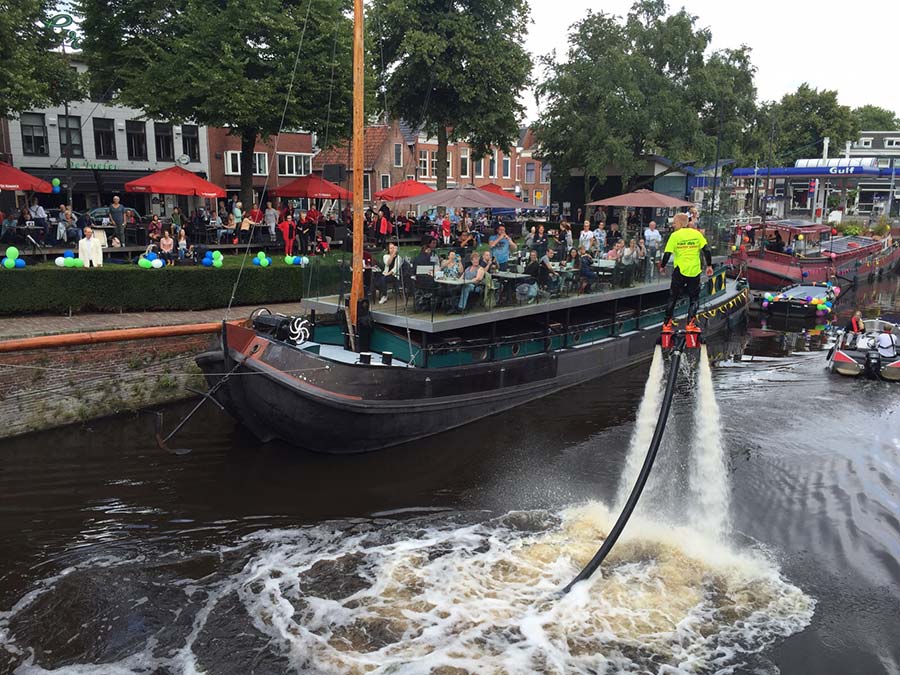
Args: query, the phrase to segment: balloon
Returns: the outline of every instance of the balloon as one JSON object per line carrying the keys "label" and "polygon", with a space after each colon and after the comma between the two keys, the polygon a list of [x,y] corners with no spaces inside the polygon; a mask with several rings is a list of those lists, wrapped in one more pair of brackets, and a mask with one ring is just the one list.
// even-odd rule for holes
{"label": "balloon", "polygon": [[55,186],[60,186],[61,182],[59,178],[53,178],[51,182],[52,186],[57,187]]}
{"label": "balloon", "polygon": [[293,257],[293,265],[302,265],[303,259],[301,256],[297,256]]}
{"label": "balloon", "polygon": [[210,256],[210,258],[205,258],[201,261],[201,265],[205,266],[206,267],[211,267],[213,264],[213,260]]}
{"label": "balloon", "polygon": [[252,264],[255,266],[260,266],[261,264],[261,259],[256,257],[252,259]]}
{"label": "balloon", "polygon": [[74,252],[70,250],[66,250],[63,255],[63,257],[68,258],[74,258]]}
{"label": "balloon", "polygon": [[809,276],[809,272],[805,271],[803,272],[802,273],[802,277],[805,278]]}
{"label": "balloon", "polygon": [[270,263],[269,259],[268,258],[264,258],[262,259],[258,259],[259,261],[259,265],[262,267],[268,267]]}
{"label": "balloon", "polygon": [[207,250],[204,256],[204,259],[208,259],[212,260],[213,258],[212,251]]}
{"label": "balloon", "polygon": [[812,296],[806,296],[805,300],[806,300],[807,303],[810,303],[812,300],[813,299]]}
{"label": "balloon", "polygon": [[798,240],[802,241],[804,239],[804,235],[803,234],[799,234],[797,237]]}
{"label": "balloon", "polygon": [[308,265],[309,263],[309,259],[307,256],[303,256],[302,260],[302,264],[304,265]]}
{"label": "balloon", "polygon": [[59,194],[61,191],[60,185],[59,187],[58,185],[52,187],[52,193],[57,194]]}
{"label": "balloon", "polygon": [[6,250],[6,257],[14,260],[18,258],[19,254],[19,250],[13,246],[9,246]]}
{"label": "balloon", "polygon": [[79,258],[74,258],[73,261],[73,266],[76,268],[83,268],[84,266],[84,261]]}
{"label": "balloon", "polygon": [[840,294],[841,292],[841,291],[840,287],[834,287],[833,289],[834,293],[836,296]]}
{"label": "balloon", "polygon": [[161,267],[165,267],[167,264],[166,260],[165,260],[161,258],[159,259],[162,264]]}
{"label": "balloon", "polygon": [[737,250],[737,246],[733,245],[731,248],[732,251],[736,251]]}
{"label": "balloon", "polygon": [[152,266],[152,262],[148,259],[143,257],[138,260],[138,266],[143,269],[150,269]]}
{"label": "balloon", "polygon": [[151,263],[152,268],[157,269],[161,269],[163,266],[163,261],[158,258],[154,260]]}
{"label": "balloon", "polygon": [[267,257],[264,251],[259,251],[256,257],[261,260]]}
{"label": "balloon", "polygon": [[54,262],[56,266],[60,267],[64,267],[66,258],[59,256],[59,257],[55,258]]}
{"label": "balloon", "polygon": [[75,258],[71,256],[69,256],[64,258],[64,266],[68,268],[71,268],[75,266]]}
{"label": "balloon", "polygon": [[772,300],[772,299],[774,296],[770,293],[765,293],[764,298],[768,301]]}
{"label": "balloon", "polygon": [[293,265],[294,263],[294,257],[292,256],[286,255],[285,254],[284,259],[285,264],[289,265]]}
{"label": "balloon", "polygon": [[767,308],[769,306],[769,302],[768,301],[764,301],[762,304],[763,309],[764,308]]}
{"label": "balloon", "polygon": [[831,256],[829,256],[833,259],[836,259],[837,255],[836,253],[831,253]]}
{"label": "balloon", "polygon": [[743,238],[743,242],[745,243],[749,243],[749,237],[745,236]]}
{"label": "balloon", "polygon": [[158,257],[157,253],[151,252],[150,252],[146,254],[146,258],[151,261],[155,261]]}
{"label": "balloon", "polygon": [[214,260],[222,260],[223,256],[221,252],[217,250],[213,252],[212,256]]}
{"label": "balloon", "polygon": [[837,235],[838,233],[837,229],[834,229],[834,227],[831,231],[832,236]]}
{"label": "balloon", "polygon": [[220,268],[224,265],[220,257],[219,259],[215,259],[212,264],[214,268]]}
{"label": "balloon", "polygon": [[19,269],[27,267],[26,266],[26,262],[23,258],[18,258],[14,260],[14,262],[15,268]]}
{"label": "balloon", "polygon": [[745,231],[749,232],[752,230],[752,226],[748,224],[748,225],[745,226]]}
{"label": "balloon", "polygon": [[15,260],[5,257],[0,262],[4,268],[11,269],[15,268]]}

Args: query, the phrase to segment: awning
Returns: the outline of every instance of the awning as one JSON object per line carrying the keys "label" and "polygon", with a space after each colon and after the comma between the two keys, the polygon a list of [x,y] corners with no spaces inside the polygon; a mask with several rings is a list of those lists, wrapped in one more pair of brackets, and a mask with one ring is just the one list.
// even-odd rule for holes
{"label": "awning", "polygon": [[179,166],[174,166],[129,182],[125,184],[125,191],[130,192],[149,193],[206,197],[225,197],[226,193],[224,189]]}
{"label": "awning", "polygon": [[816,166],[812,167],[775,167],[771,168],[761,167],[737,168],[732,171],[732,176],[736,178],[755,177],[759,178],[774,177],[789,177],[802,178],[825,177],[837,178],[848,177],[879,176],[881,171],[876,167],[852,166],[841,167],[835,166]]}
{"label": "awning", "polygon": [[0,162],[0,190],[52,193],[53,189],[51,184],[37,177],[16,168],[9,164],[4,162]]}
{"label": "awning", "polygon": [[588,203],[587,206],[606,206],[639,208],[643,207],[658,208],[673,208],[694,206],[690,202],[646,189],[636,191]]}

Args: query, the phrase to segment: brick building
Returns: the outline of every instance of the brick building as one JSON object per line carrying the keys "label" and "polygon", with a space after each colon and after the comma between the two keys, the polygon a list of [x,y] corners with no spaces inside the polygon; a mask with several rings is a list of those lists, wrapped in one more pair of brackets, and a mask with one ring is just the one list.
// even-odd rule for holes
{"label": "brick building", "polygon": [[[313,158],[313,138],[311,134],[285,132],[279,135],[272,136],[265,142],[258,138],[255,148],[253,185],[255,201],[263,202],[265,191],[287,183],[299,176],[311,173]],[[241,180],[241,141],[239,137],[231,134],[227,128],[209,127],[208,132],[210,179],[214,184],[224,187],[229,197],[239,195]]]}

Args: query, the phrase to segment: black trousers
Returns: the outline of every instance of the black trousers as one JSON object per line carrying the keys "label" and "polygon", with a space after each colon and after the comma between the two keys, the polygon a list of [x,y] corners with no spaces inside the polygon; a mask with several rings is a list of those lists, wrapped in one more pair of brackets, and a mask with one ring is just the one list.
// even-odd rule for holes
{"label": "black trousers", "polygon": [[701,275],[690,277],[682,275],[679,269],[675,268],[673,271],[670,289],[670,297],[665,316],[666,321],[671,320],[674,313],[675,307],[678,301],[684,294],[688,295],[690,302],[688,312],[688,321],[694,319],[699,308],[700,282]]}

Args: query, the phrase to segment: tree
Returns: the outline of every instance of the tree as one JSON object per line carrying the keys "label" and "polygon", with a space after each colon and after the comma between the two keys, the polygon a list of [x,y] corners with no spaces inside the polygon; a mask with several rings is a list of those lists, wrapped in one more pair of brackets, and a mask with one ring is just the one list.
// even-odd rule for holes
{"label": "tree", "polygon": [[531,59],[522,45],[529,20],[529,7],[525,0],[372,0],[369,19],[371,61],[379,67],[379,85],[389,114],[437,137],[437,185],[440,190],[447,186],[447,146],[450,140],[467,140],[473,147],[473,157],[484,156],[493,144],[507,149],[514,144],[524,109],[518,98],[530,77]]}
{"label": "tree", "polygon": [[837,92],[833,90],[817,90],[804,83],[794,93],[786,94],[773,108],[775,127],[775,163],[793,164],[796,159],[822,156],[824,137],[830,137],[831,148],[842,148],[845,142],[856,139],[859,131],[859,123],[849,107],[840,105],[837,100]]}
{"label": "tree", "polygon": [[84,46],[93,77],[116,90],[117,101],[143,109],[148,117],[173,121],[194,121],[204,125],[228,127],[241,141],[241,196],[246,205],[251,201],[254,166],[253,148],[258,137],[266,138],[282,129],[304,129],[336,141],[349,135],[351,103],[352,24],[348,0],[185,0],[177,4],[162,0],[80,0],[85,35]]}
{"label": "tree", "polygon": [[0,63],[0,117],[13,117],[24,111],[60,104],[67,100],[80,99],[79,79],[64,54],[56,50],[62,42],[62,36],[55,33],[48,19],[56,3],[44,0],[0,0]]}
{"label": "tree", "polygon": [[591,201],[590,179],[593,175],[602,181],[613,166],[631,188],[647,154],[661,154],[677,160],[707,161],[715,155],[716,140],[721,129],[723,157],[737,155],[743,146],[743,134],[753,121],[756,93],[748,47],[707,54],[711,33],[697,26],[697,18],[682,10],[669,16],[663,0],[641,0],[634,5],[624,22],[606,13],[591,13],[570,28],[569,47],[563,60],[553,52],[542,60],[546,77],[536,90],[542,112],[536,130],[542,156],[552,164],[555,175],[584,171],[585,202]]}
{"label": "tree", "polygon": [[900,119],[893,111],[874,105],[869,104],[853,109],[853,115],[856,119],[860,131],[894,131],[900,129]]}

